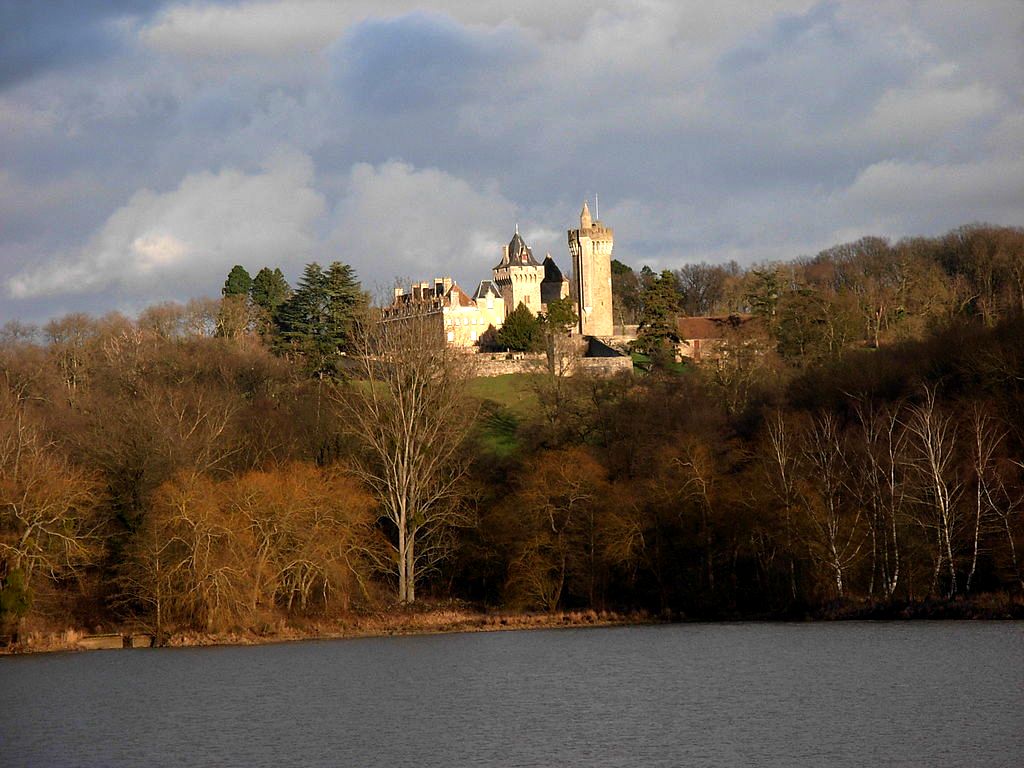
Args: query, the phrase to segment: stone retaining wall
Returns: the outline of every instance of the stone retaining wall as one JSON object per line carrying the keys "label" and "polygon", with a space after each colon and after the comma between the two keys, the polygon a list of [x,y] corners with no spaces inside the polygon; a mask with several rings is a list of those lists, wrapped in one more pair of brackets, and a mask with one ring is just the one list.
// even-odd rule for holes
{"label": "stone retaining wall", "polygon": [[[473,374],[480,377],[492,377],[511,374],[532,373],[546,373],[548,369],[546,355],[534,355],[520,356],[514,359],[482,354],[474,362]],[[632,372],[633,366],[631,357],[622,356],[620,357],[583,357],[578,360],[579,368],[588,375],[601,377],[613,376],[625,371]]]}
{"label": "stone retaining wall", "polygon": [[546,355],[539,355],[518,356],[512,359],[507,359],[503,356],[494,356],[487,354],[480,354],[473,363],[473,371],[476,376],[483,377],[492,377],[510,374],[527,373],[544,373],[547,369]]}
{"label": "stone retaining wall", "polygon": [[622,357],[605,357],[583,358],[579,361],[580,367],[587,374],[600,377],[610,377],[625,372],[632,373],[633,369],[632,357]]}

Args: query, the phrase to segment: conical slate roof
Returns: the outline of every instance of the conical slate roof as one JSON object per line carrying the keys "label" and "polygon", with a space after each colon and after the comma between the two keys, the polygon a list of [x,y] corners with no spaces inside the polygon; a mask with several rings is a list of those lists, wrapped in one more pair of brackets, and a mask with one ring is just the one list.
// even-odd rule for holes
{"label": "conical slate roof", "polygon": [[508,247],[509,261],[509,265],[540,266],[533,256],[531,249],[525,243],[523,239],[517,231],[511,240]]}

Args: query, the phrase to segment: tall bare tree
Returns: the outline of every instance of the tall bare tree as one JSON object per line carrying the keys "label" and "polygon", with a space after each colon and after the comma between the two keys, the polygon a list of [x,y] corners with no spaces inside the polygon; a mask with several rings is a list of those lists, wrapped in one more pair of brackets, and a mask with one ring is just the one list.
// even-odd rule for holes
{"label": "tall bare tree", "polygon": [[847,586],[846,572],[859,559],[864,540],[861,524],[862,513],[858,505],[849,505],[847,481],[849,470],[843,438],[834,415],[827,412],[814,418],[803,436],[803,481],[800,485],[800,497],[809,527],[808,546],[811,556],[830,573],[837,598],[843,598]]}
{"label": "tall bare tree", "polygon": [[935,387],[924,387],[921,402],[909,408],[906,426],[910,451],[910,466],[915,477],[914,492],[920,514],[918,520],[922,527],[933,536],[934,549],[932,591],[937,590],[943,566],[947,569],[948,577],[947,597],[957,593],[957,580],[954,541],[961,514],[960,503],[963,491],[963,483],[956,473],[957,428],[953,417],[940,409]]}
{"label": "tall bare tree", "polygon": [[[971,563],[965,583],[965,591],[969,592],[977,569],[981,537],[988,527],[1000,516],[994,493],[994,486],[998,481],[995,472],[997,450],[1008,434],[1007,430],[999,425],[995,419],[985,411],[976,403],[972,410],[970,423],[974,493]],[[1012,535],[1010,541],[1012,547]]]}
{"label": "tall bare tree", "polygon": [[789,585],[792,599],[797,599],[797,586],[794,541],[795,530],[794,513],[798,503],[796,480],[797,449],[794,445],[795,439],[791,432],[781,411],[778,411],[766,420],[766,439],[762,454],[763,471],[767,480],[767,485],[782,515],[783,529],[783,543],[788,561]]}
{"label": "tall bare tree", "polygon": [[901,551],[900,528],[906,515],[907,493],[905,478],[905,432],[899,420],[901,405],[879,406],[870,402],[856,402],[853,407],[859,422],[860,459],[854,473],[858,500],[867,514],[871,544],[872,567],[869,585],[869,595],[874,596],[877,577],[885,599],[892,599],[900,582],[901,574]]}
{"label": "tall bare tree", "polygon": [[30,589],[35,576],[58,579],[94,562],[99,548],[99,527],[97,519],[98,485],[88,474],[72,466],[30,421],[22,404],[5,385],[0,384],[0,577],[5,577],[15,571],[21,572],[26,587]]}
{"label": "tall bare tree", "polygon": [[357,336],[358,377],[334,392],[333,398],[361,449],[355,459],[354,470],[370,488],[379,503],[381,518],[390,525],[393,538],[390,568],[398,582],[398,598],[403,603],[414,603],[417,578],[446,555],[447,534],[453,525],[462,522],[461,485],[468,464],[460,449],[475,418],[476,408],[465,396],[470,370],[466,355],[447,347],[439,316],[418,316],[365,324]]}

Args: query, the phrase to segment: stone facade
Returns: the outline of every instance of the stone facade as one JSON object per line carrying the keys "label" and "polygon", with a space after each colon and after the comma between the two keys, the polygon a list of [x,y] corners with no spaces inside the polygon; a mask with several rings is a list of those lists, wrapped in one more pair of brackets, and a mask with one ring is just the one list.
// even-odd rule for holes
{"label": "stone facade", "polygon": [[448,344],[454,347],[471,348],[475,346],[479,338],[490,325],[500,329],[505,317],[505,304],[497,288],[488,281],[482,282],[472,297],[468,296],[449,276],[412,285],[407,293],[403,288],[395,288],[394,303],[383,310],[383,319],[396,320],[406,317],[418,316],[437,317],[439,332],[443,333]]}
{"label": "stone facade", "polygon": [[580,216],[580,228],[568,231],[568,243],[573,265],[573,277],[572,296],[578,307],[579,317],[578,333],[584,335],[606,338],[613,335],[611,273],[611,256],[613,248],[614,234],[612,229],[591,218],[588,205],[585,201]]}

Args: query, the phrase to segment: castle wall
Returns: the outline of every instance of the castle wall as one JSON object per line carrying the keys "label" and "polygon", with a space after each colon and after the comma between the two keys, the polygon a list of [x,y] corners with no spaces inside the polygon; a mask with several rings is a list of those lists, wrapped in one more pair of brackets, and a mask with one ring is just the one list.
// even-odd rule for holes
{"label": "castle wall", "polygon": [[581,371],[589,375],[597,377],[610,377],[625,373],[633,374],[633,362],[631,357],[627,356],[619,357],[581,358],[579,364]]}
{"label": "castle wall", "polygon": [[[473,371],[475,376],[484,377],[492,377],[510,374],[528,373],[533,374],[544,374],[548,372],[546,355],[522,355],[510,356],[502,354],[489,354],[481,353],[473,360]],[[579,358],[576,362],[576,371],[588,375],[598,377],[610,377],[625,373],[632,373],[633,369],[632,359],[626,355],[619,357],[591,358]]]}
{"label": "castle wall", "polygon": [[547,369],[547,360],[545,355],[519,355],[514,357],[496,354],[492,355],[482,353],[477,356],[473,363],[473,372],[476,377],[492,377],[510,374],[527,373],[545,373]]}

